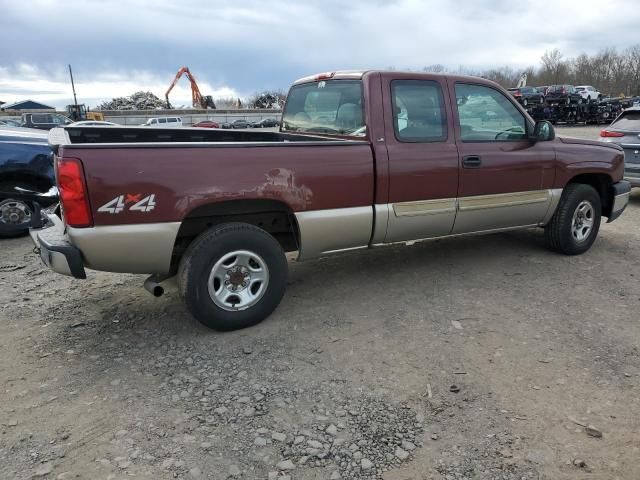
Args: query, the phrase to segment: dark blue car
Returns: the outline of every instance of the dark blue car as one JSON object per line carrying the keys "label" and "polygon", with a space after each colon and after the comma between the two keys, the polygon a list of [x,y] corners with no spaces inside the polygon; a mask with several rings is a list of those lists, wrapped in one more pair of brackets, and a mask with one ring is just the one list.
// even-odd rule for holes
{"label": "dark blue car", "polygon": [[[13,237],[26,234],[33,220],[35,210],[33,202],[36,198],[28,192],[48,192],[54,184],[53,152],[47,142],[47,132],[31,129],[0,126],[0,238]],[[41,207],[46,207],[56,202],[57,198],[53,196],[37,197]]]}

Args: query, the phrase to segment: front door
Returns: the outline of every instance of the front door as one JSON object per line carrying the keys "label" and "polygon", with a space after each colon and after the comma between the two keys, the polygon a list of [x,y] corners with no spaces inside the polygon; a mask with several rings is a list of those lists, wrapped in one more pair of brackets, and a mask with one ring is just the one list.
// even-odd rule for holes
{"label": "front door", "polygon": [[559,193],[551,190],[554,181],[555,155],[552,142],[534,142],[528,139],[528,132],[532,131],[533,124],[515,102],[495,87],[451,80],[449,84],[453,104],[457,106],[455,128],[461,160],[458,195],[458,211],[453,230],[454,234],[484,231],[539,224],[548,212],[553,197]]}
{"label": "front door", "polygon": [[[447,101],[447,85],[445,79],[426,80],[394,74],[393,79],[382,77],[385,118],[392,118],[391,122],[385,121],[385,133],[389,164],[389,204],[377,206],[377,218],[388,218],[384,242],[394,242],[442,236],[451,234],[456,212],[456,196],[458,185],[458,153],[453,134],[452,112]],[[380,209],[384,209],[385,216],[380,216]]]}

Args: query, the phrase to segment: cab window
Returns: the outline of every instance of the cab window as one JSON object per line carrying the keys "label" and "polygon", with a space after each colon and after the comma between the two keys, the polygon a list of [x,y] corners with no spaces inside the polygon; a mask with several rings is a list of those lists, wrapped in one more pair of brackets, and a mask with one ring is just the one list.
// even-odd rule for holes
{"label": "cab window", "polygon": [[455,89],[461,142],[508,141],[520,140],[526,138],[527,126],[525,117],[513,104],[508,98],[499,91],[489,87],[480,85],[457,83]]}
{"label": "cab window", "polygon": [[425,80],[394,80],[391,84],[392,94],[394,127],[396,138],[402,142],[438,142],[446,140],[447,134],[446,116],[442,91],[438,82]]}

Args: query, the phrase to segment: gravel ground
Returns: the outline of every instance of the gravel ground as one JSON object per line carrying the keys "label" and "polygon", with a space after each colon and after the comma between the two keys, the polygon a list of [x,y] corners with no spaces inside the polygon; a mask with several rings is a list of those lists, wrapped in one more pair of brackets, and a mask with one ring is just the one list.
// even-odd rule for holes
{"label": "gravel ground", "polygon": [[[633,193],[630,207],[618,221],[603,226],[595,246],[584,256],[566,257],[547,252],[539,230],[443,240],[355,253],[291,265],[289,288],[282,304],[271,318],[250,330],[222,334],[207,330],[189,317],[174,288],[157,300],[142,289],[143,276],[91,272],[88,281],[78,281],[51,273],[40,265],[27,238],[2,241],[0,255],[0,479],[101,479],[383,479],[387,480],[468,479],[640,479],[640,282],[632,267],[640,262],[640,192]],[[595,137],[597,127],[558,128],[560,135]]]}

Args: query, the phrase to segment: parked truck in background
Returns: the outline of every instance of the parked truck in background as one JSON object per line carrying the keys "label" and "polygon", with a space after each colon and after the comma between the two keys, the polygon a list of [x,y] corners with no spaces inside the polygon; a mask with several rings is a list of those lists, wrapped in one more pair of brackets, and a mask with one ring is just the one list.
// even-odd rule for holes
{"label": "parked truck in background", "polygon": [[496,84],[480,78],[446,75],[376,71],[322,73],[298,80],[289,91],[279,132],[190,129],[104,128],[66,127],[50,131],[50,142],[56,151],[57,178],[61,196],[62,217],[50,215],[50,226],[31,231],[43,261],[57,272],[85,279],[87,269],[152,274],[145,286],[160,295],[160,281],[176,274],[180,292],[190,312],[205,325],[220,330],[243,328],[260,322],[276,308],[284,295],[288,264],[284,252],[296,252],[300,261],[337,252],[440,237],[492,232],[542,226],[550,249],[570,256],[586,252],[597,238],[602,216],[614,221],[623,211],[629,199],[629,183],[623,180],[623,151],[616,145],[557,137],[550,122],[535,122],[507,91]]}

